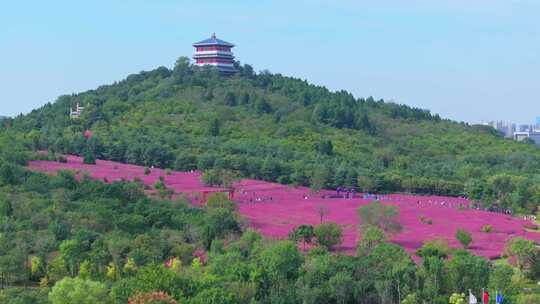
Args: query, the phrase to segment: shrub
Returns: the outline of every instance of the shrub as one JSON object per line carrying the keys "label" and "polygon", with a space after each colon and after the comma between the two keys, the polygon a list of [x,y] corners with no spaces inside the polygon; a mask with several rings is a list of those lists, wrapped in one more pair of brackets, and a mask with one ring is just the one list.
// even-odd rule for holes
{"label": "shrub", "polygon": [[201,179],[203,183],[207,186],[216,186],[231,187],[233,183],[237,178],[236,174],[232,171],[219,169],[210,169],[203,173]]}
{"label": "shrub", "polygon": [[435,256],[441,258],[446,258],[450,254],[451,250],[447,240],[443,238],[437,238],[432,240],[424,242],[423,246],[415,252],[417,255],[423,258]]}
{"label": "shrub", "polygon": [[93,152],[88,149],[87,149],[84,154],[83,157],[83,163],[85,164],[89,164],[93,165],[96,164],[96,157]]}
{"label": "shrub", "polygon": [[335,245],[341,244],[342,240],[342,228],[337,224],[333,222],[325,223],[316,226],[314,230],[314,234],[316,238],[319,245],[325,247],[330,251]]}
{"label": "shrub", "polygon": [[522,304],[539,303],[540,301],[540,295],[534,294],[522,294],[518,296],[517,304]]}
{"label": "shrub", "polygon": [[463,229],[458,229],[455,236],[456,238],[462,245],[465,249],[468,248],[472,240],[472,238],[471,234],[467,231]]}
{"label": "shrub", "polygon": [[372,202],[372,203],[359,207],[357,211],[358,215],[361,220],[363,225],[370,225],[375,226],[381,229],[387,233],[396,233],[401,231],[402,227],[399,221],[399,209],[395,206],[384,205],[376,201]]}
{"label": "shrub", "polygon": [[60,304],[79,303],[83,304],[100,303],[107,303],[109,298],[108,295],[107,288],[103,283],[80,279],[81,278],[72,278],[66,277],[55,284],[49,294],[49,301],[53,304]]}
{"label": "shrub", "polygon": [[151,172],[151,170],[147,167],[144,168],[144,173],[145,175],[149,175]]}

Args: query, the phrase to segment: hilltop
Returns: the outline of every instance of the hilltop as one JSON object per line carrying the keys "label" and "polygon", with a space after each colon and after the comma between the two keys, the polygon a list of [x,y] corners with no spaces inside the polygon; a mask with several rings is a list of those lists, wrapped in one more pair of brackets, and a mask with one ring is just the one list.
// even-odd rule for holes
{"label": "hilltop", "polygon": [[[164,67],[131,75],[124,80],[79,94],[61,96],[54,102],[12,120],[11,129],[28,135],[33,149],[42,149],[82,155],[88,151],[98,158],[134,164],[181,170],[220,168],[231,170],[242,176],[287,184],[311,186],[315,190],[323,188],[354,187],[367,192],[404,192],[459,196],[464,195],[490,206],[496,203],[500,208],[511,208],[517,212],[533,212],[537,209],[531,198],[540,198],[540,190],[533,182],[538,180],[540,165],[540,150],[530,144],[516,143],[502,138],[493,129],[442,119],[426,110],[386,102],[372,98],[356,98],[346,91],[332,92],[323,87],[310,84],[306,81],[267,72],[254,73],[250,65],[238,65],[239,74],[229,77],[220,75],[215,69],[192,66],[186,58],[180,58],[172,70]],[[69,111],[77,102],[86,108],[79,119],[69,119]],[[82,134],[89,129],[94,136],[87,144]]]}

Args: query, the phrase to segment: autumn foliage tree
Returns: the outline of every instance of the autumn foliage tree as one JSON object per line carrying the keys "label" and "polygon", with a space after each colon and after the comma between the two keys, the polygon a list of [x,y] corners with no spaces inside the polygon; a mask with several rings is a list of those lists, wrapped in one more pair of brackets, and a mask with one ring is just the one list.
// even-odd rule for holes
{"label": "autumn foliage tree", "polygon": [[144,293],[140,293],[133,297],[128,299],[128,304],[179,304],[175,299],[166,293],[159,291]]}

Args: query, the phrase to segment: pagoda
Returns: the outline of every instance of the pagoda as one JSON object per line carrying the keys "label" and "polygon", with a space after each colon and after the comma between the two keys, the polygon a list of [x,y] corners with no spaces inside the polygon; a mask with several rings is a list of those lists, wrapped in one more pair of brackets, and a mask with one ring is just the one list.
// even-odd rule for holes
{"label": "pagoda", "polygon": [[236,72],[234,65],[234,56],[231,50],[234,46],[234,44],[219,39],[217,39],[215,33],[209,38],[193,44],[195,48],[195,52],[193,56],[196,65],[201,66],[209,65],[214,66],[222,73],[227,74],[231,74]]}

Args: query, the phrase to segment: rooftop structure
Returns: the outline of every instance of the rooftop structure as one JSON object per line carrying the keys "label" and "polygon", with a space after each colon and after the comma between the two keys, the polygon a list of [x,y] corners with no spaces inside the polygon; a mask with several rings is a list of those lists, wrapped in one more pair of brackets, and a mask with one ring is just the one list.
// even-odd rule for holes
{"label": "rooftop structure", "polygon": [[201,66],[209,65],[217,67],[220,72],[226,74],[231,74],[236,72],[234,65],[234,56],[231,50],[235,45],[220,39],[217,39],[215,33],[209,38],[193,44],[195,48],[195,52],[193,56],[196,65]]}
{"label": "rooftop structure", "polygon": [[70,108],[70,118],[79,118],[81,116],[82,112],[84,109],[84,107],[82,107],[77,103],[75,108]]}

